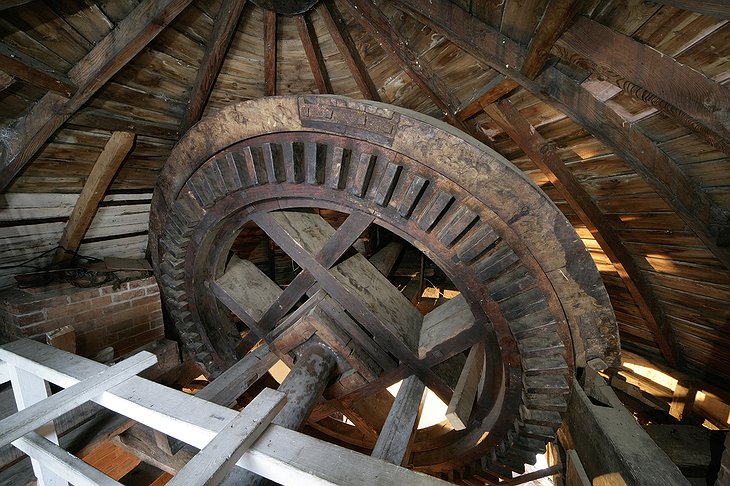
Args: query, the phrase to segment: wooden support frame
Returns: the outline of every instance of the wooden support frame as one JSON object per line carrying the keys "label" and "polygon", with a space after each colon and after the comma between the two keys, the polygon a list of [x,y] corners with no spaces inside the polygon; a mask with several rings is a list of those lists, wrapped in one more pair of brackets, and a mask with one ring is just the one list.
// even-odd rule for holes
{"label": "wooden support frame", "polygon": [[68,76],[78,88],[75,94],[68,99],[51,91],[38,101],[25,116],[16,122],[11,131],[8,145],[0,147],[0,191],[5,189],[53,133],[96,93],[120,69],[125,65],[182,11],[192,0],[146,0],[140,4],[68,72]]}
{"label": "wooden support frame", "polygon": [[618,86],[627,93],[666,113],[680,123],[693,131],[711,145],[730,155],[730,89],[708,78],[699,72],[652,48],[585,17],[579,17],[555,45],[561,57],[582,67],[587,67]]}
{"label": "wooden support frame", "polygon": [[[395,466],[276,425],[271,424],[235,464],[284,485],[305,484],[311,485],[340,484],[363,486],[372,484],[372,473],[375,469],[382,481],[389,484],[438,485],[447,484],[436,478]],[[94,398],[95,402],[201,449],[208,445],[238,414],[233,410],[211,403],[138,377],[132,378]],[[0,347],[0,359],[15,369],[29,374],[41,381],[47,380],[63,387],[72,386],[106,369],[105,365],[29,340],[20,340]],[[339,458],[336,464],[331,461],[333,457]]]}
{"label": "wooden support frame", "polygon": [[398,0],[399,5],[406,11],[428,27],[441,34],[477,59],[503,74],[513,79],[540,99],[553,105],[585,128],[597,138],[609,147],[657,191],[707,246],[726,268],[730,268],[730,248],[719,245],[717,240],[730,232],[730,216],[710,199],[708,195],[685,175],[676,162],[664,153],[653,140],[634,125],[625,121],[621,116],[585,88],[554,67],[547,68],[534,80],[530,80],[519,71],[526,51],[518,44],[454,4],[438,2],[424,4],[415,0]]}
{"label": "wooden support frame", "polygon": [[455,430],[464,430],[468,425],[472,410],[476,399],[482,372],[485,363],[484,358],[484,345],[481,343],[473,346],[470,351],[459,378],[451,400],[448,405],[446,412],[446,418]]}
{"label": "wooden support frame", "polygon": [[114,132],[94,165],[89,175],[65,227],[59,244],[59,248],[54,257],[54,263],[61,262],[72,258],[79,247],[82,239],[89,227],[101,201],[123,161],[133,146],[135,138],[134,134],[127,132]]}
{"label": "wooden support frame", "polygon": [[276,96],[276,80],[277,58],[277,13],[273,10],[265,9],[264,14],[264,96]]}
{"label": "wooden support frame", "polygon": [[365,99],[376,101],[382,101],[357,50],[338,9],[333,0],[323,0],[319,2],[315,8],[317,12],[322,18],[343,59],[347,65],[361,93]]}
{"label": "wooden support frame", "polygon": [[201,118],[222,65],[226,54],[237,28],[246,0],[224,0],[214,23],[209,42],[191,90],[190,100],[182,120],[181,127],[182,132],[186,131]]}
{"label": "wooden support frame", "polygon": [[543,67],[556,41],[574,20],[583,2],[576,0],[550,0],[547,4],[542,18],[539,23],[535,33],[532,37],[520,70],[526,77],[533,79],[537,76]]}
{"label": "wooden support frame", "polygon": [[294,17],[303,48],[320,94],[331,94],[333,91],[321,51],[318,44],[317,38],[308,13],[304,13]]}
{"label": "wooden support frame", "polygon": [[507,99],[494,104],[483,106],[484,110],[501,129],[505,131],[530,159],[547,177],[573,209],[594,237],[613,264],[637,305],[662,354],[669,363],[678,368],[684,368],[684,358],[673,331],[650,284],[599,208],[578,180],[562,161],[555,150]]}

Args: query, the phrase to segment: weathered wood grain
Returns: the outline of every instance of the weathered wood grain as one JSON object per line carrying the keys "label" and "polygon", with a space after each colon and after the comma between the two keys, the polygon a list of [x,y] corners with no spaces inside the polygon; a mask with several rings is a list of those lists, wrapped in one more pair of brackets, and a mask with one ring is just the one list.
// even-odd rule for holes
{"label": "weathered wood grain", "polygon": [[265,96],[272,96],[276,95],[276,79],[277,75],[276,71],[277,67],[277,13],[273,10],[264,10],[264,79],[265,87],[264,92]]}
{"label": "weathered wood grain", "polygon": [[14,76],[23,80],[31,84],[57,93],[68,98],[76,91],[76,87],[68,77],[56,71],[33,58],[4,44],[0,43],[0,61],[3,71],[8,75]]}

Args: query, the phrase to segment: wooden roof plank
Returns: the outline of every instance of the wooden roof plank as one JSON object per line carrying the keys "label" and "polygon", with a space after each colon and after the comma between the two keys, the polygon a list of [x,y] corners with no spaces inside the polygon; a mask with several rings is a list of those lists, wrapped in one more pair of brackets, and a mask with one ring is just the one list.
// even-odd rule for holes
{"label": "wooden roof plank", "polygon": [[264,70],[265,96],[276,96],[276,68],[277,46],[277,15],[275,10],[264,10]]}
{"label": "wooden roof plank", "polygon": [[465,132],[469,131],[465,126],[456,116],[460,102],[428,64],[412,50],[378,7],[369,0],[350,0],[344,4],[351,8],[352,13],[365,30],[380,41],[383,48],[397,59],[400,66],[406,73],[425,93],[444,114],[448,121]]}
{"label": "wooden roof plank", "polygon": [[668,5],[690,11],[699,13],[705,15],[726,19],[730,19],[730,4],[725,0],[657,0],[657,3]]}
{"label": "wooden roof plank", "polygon": [[226,54],[237,28],[246,0],[224,0],[215,21],[204,57],[198,70],[191,92],[190,100],[181,124],[181,131],[185,132],[201,118],[210,95],[225,58]]}
{"label": "wooden roof plank", "polygon": [[8,143],[0,149],[3,154],[0,163],[0,190],[5,189],[16,175],[27,163],[53,133],[75,112],[85,103],[118,71],[138,53],[158,34],[189,4],[192,0],[146,0],[135,8],[114,30],[101,41],[69,71],[68,76],[79,88],[69,100],[51,91],[31,108],[30,112],[13,125]]}
{"label": "wooden roof plank", "polygon": [[702,74],[651,47],[584,17],[580,17],[556,43],[562,57],[576,64],[589,67],[619,86],[630,94],[666,113],[695,132],[710,144],[723,152],[730,153],[730,89],[709,79]]}
{"label": "wooden roof plank", "polygon": [[307,13],[299,15],[295,16],[295,20],[305,53],[320,94],[329,94],[333,93],[331,84],[314,29]]}
{"label": "wooden roof plank", "polygon": [[358,87],[364,98],[375,101],[382,101],[374,85],[349,33],[340,13],[332,0],[323,0],[315,7],[317,12],[322,18],[343,59],[347,65]]}
{"label": "wooden roof plank", "polygon": [[523,63],[525,49],[456,5],[449,3],[433,3],[423,4],[414,0],[397,0],[409,13],[433,30],[443,35],[477,59],[516,81],[539,98],[551,104],[580,124],[619,156],[634,170],[647,180],[657,192],[701,239],[726,268],[730,268],[730,248],[718,244],[719,240],[730,231],[730,219],[727,212],[713,202],[707,194],[684,174],[678,164],[658,147],[657,143],[642,132],[636,124],[627,123],[613,110],[578,83],[554,67],[547,68],[534,82],[517,70]]}
{"label": "wooden roof plank", "polygon": [[637,305],[663,355],[668,362],[679,368],[683,366],[684,360],[671,327],[667,321],[660,304],[651,286],[604,215],[577,178],[563,162],[554,149],[535,129],[513,105],[508,99],[485,107],[485,111],[520,147],[540,169],[547,175],[549,180],[571,206],[594,237],[613,264]]}

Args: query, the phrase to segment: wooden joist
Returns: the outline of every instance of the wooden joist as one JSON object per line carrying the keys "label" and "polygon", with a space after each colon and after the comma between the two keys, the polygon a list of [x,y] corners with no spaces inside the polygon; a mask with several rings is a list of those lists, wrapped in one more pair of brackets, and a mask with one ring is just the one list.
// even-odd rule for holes
{"label": "wooden joist", "polygon": [[75,112],[83,105],[120,69],[125,65],[189,4],[191,0],[147,0],[141,3],[68,72],[68,76],[78,88],[74,95],[67,99],[51,91],[32,107],[30,111],[13,125],[7,146],[0,148],[0,190],[5,189],[16,175],[28,162],[54,132]]}
{"label": "wooden joist", "polygon": [[361,93],[365,99],[377,101],[381,101],[379,94],[356,48],[343,19],[333,0],[321,0],[315,8],[317,12],[321,17],[325,24],[331,37],[348,67]]}
{"label": "wooden joist", "polygon": [[224,0],[215,21],[204,57],[199,68],[192,88],[189,102],[181,124],[181,131],[185,132],[201,118],[228,49],[235,33],[241,14],[247,0]]}
{"label": "wooden joist", "polygon": [[105,193],[121,164],[133,146],[135,135],[127,132],[114,132],[110,138],[95,164],[84,186],[65,227],[64,232],[59,244],[59,248],[54,258],[54,262],[60,262],[71,258],[79,247],[84,235],[89,227],[101,201],[104,197]]}
{"label": "wooden joist", "polygon": [[314,29],[307,13],[303,13],[294,17],[303,48],[320,94],[329,94],[333,92],[327,71],[317,39]]}
{"label": "wooden joist", "polygon": [[70,97],[76,90],[74,83],[66,76],[55,71],[37,60],[14,49],[6,44],[0,43],[0,64],[5,74],[11,76],[21,79],[32,85],[54,92],[66,97]]}
{"label": "wooden joist", "polygon": [[419,57],[391,24],[386,16],[369,0],[350,0],[344,3],[349,6],[353,15],[362,26],[375,38],[379,39],[382,47],[397,60],[403,70],[424,92],[443,113],[449,122],[466,132],[468,131],[464,124],[455,116],[461,103],[452,92],[427,63],[425,59]]}
{"label": "wooden joist", "polygon": [[588,67],[630,94],[675,118],[679,122],[694,131],[707,142],[719,150],[730,154],[730,89],[709,79],[701,73],[650,47],[585,17],[579,17],[558,41],[556,46],[561,57],[580,66]]}
{"label": "wooden joist", "polygon": [[407,12],[436,32],[441,34],[479,60],[503,74],[512,78],[540,99],[553,105],[585,128],[610,148],[651,185],[667,202],[725,266],[730,269],[730,249],[717,243],[730,229],[730,220],[726,212],[714,203],[704,191],[684,174],[677,163],[659,148],[657,143],[633,124],[628,123],[602,101],[574,80],[554,67],[548,67],[533,81],[519,71],[525,55],[525,49],[455,4],[446,2],[435,2],[424,4],[415,0],[397,0]]}
{"label": "wooden joist", "polygon": [[676,367],[683,368],[684,358],[678,345],[673,331],[651,286],[631,255],[598,206],[568,167],[564,164],[555,150],[514,106],[508,99],[495,104],[484,106],[485,111],[500,128],[505,131],[530,159],[546,176],[583,222],[609,258],[635,301],[665,359]]}
{"label": "wooden joist", "polygon": [[11,85],[12,85],[15,80],[14,78],[5,72],[4,71],[0,71],[0,92],[1,92],[7,88]]}
{"label": "wooden joist", "polygon": [[276,77],[277,37],[277,16],[276,11],[267,9],[264,12],[264,82],[265,86],[264,91],[264,96],[272,96],[276,95]]}

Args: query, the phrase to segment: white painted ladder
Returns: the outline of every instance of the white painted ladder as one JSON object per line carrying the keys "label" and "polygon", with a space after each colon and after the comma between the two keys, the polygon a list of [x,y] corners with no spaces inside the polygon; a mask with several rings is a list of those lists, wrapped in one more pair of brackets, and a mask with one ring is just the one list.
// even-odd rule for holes
{"label": "white painted ladder", "polygon": [[[39,485],[118,485],[120,484],[59,447],[53,420],[62,414],[90,400],[109,409],[182,441],[200,450],[168,485],[212,485],[220,483],[234,466],[242,467],[281,484],[366,486],[382,484],[437,485],[445,483],[437,479],[269,423],[287,401],[284,394],[267,388],[239,413],[227,408],[141,378],[134,375],[156,362],[156,357],[149,352],[142,352],[111,367],[31,340],[24,339],[0,346],[0,384],[11,381],[19,412],[0,421],[0,446],[10,443],[30,456]],[[50,396],[49,382],[65,389]]]}

